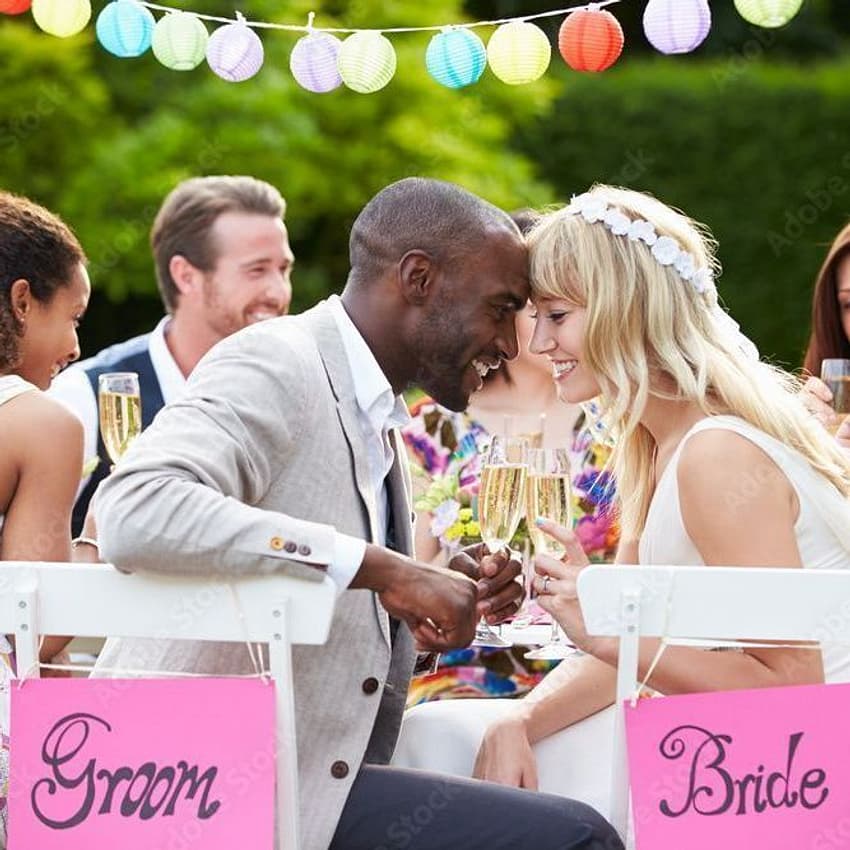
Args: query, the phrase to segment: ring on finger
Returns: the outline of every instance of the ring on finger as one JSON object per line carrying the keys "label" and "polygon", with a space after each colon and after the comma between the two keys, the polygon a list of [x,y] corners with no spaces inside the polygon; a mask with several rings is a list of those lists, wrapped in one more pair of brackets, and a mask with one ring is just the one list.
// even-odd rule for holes
{"label": "ring on finger", "polygon": [[541,593],[545,595],[549,593],[548,584],[549,586],[550,576],[546,575],[543,579],[542,590],[541,588]]}

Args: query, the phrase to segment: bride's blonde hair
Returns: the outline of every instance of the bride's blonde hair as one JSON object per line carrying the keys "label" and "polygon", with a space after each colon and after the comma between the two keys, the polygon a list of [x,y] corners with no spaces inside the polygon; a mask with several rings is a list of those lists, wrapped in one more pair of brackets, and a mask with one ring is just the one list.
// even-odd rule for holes
{"label": "bride's blonde hair", "polygon": [[[587,310],[582,361],[593,371],[601,389],[600,408],[603,421],[615,442],[612,464],[616,482],[623,539],[636,539],[642,532],[652,494],[654,439],[639,422],[649,396],[696,402],[706,415],[731,414],[741,418],[799,452],[845,496],[850,496],[850,466],[842,451],[804,407],[798,396],[800,379],[747,355],[720,316],[715,287],[700,287],[682,277],[673,265],[661,265],[644,241],[613,233],[603,222],[591,223],[582,215],[564,208],[545,215],[530,233],[532,297],[565,299]],[[706,229],[649,195],[597,184],[588,194],[632,219],[649,221],[659,237],[668,235],[692,256],[696,267],[718,272],[714,241]]]}

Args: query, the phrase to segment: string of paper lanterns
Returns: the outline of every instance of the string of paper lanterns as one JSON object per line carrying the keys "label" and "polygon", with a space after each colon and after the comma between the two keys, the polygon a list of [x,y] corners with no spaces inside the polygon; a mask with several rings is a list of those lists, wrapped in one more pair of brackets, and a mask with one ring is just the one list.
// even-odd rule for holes
{"label": "string of paper lanterns", "polygon": [[[425,67],[434,81],[454,90],[475,84],[488,66],[496,77],[508,85],[523,85],[539,79],[550,66],[552,51],[548,36],[532,20],[564,14],[558,37],[559,54],[570,68],[582,72],[601,72],[611,67],[620,57],[624,44],[623,30],[614,15],[602,7],[622,1],[609,0],[517,18],[444,26],[349,30],[313,27],[313,12],[306,26],[247,21],[237,12],[236,21],[177,9],[142,0],[110,0],[97,17],[96,36],[105,49],[119,58],[138,57],[151,49],[157,60],[168,68],[188,72],[206,60],[212,71],[228,82],[246,81],[258,73],[264,62],[264,46],[255,29],[276,29],[305,33],[294,46],[290,58],[290,70],[299,85],[313,93],[326,93],[343,86],[363,94],[377,92],[388,84],[398,68],[395,49],[385,33],[436,31],[426,50]],[[712,25],[708,0],[647,0],[642,19],[647,41],[662,54],[690,53],[705,41]],[[48,34],[66,38],[83,30],[92,18],[91,0],[0,0],[0,14],[19,15],[30,10],[37,25]],[[744,19],[757,26],[778,27],[787,24],[800,10],[803,0],[734,0],[735,8]],[[486,47],[473,28],[495,25]],[[204,21],[223,24],[210,34]],[[166,13],[157,22],[152,10]],[[335,33],[347,35],[343,41]]]}

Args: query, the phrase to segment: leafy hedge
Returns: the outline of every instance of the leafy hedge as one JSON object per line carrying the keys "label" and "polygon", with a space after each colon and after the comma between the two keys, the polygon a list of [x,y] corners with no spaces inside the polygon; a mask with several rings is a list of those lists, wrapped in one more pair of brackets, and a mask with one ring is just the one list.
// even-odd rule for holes
{"label": "leafy hedge", "polygon": [[725,304],[766,355],[789,367],[799,367],[809,327],[811,290],[827,247],[850,213],[850,64],[845,62],[812,68],[761,64],[762,46],[755,42],[725,61],[708,64],[670,60],[628,61],[597,77],[563,72],[561,93],[548,116],[523,127],[518,146],[538,163],[540,173],[563,199],[599,180],[649,191],[709,225],[720,243],[719,254],[725,270],[718,284]]}

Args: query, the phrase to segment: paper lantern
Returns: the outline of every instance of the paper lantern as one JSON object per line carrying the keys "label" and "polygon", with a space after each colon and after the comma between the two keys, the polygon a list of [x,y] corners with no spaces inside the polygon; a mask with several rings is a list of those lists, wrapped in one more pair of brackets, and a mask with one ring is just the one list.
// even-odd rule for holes
{"label": "paper lantern", "polygon": [[491,69],[498,78],[507,84],[518,85],[532,82],[540,78],[545,72],[549,65],[551,57],[551,46],[545,33],[535,25],[527,22],[515,21],[498,27],[489,40],[487,48],[487,58]]}
{"label": "paper lantern", "polygon": [[439,33],[432,38],[426,52],[426,66],[429,73],[437,82],[450,88],[456,89],[473,84],[479,80],[486,66],[486,50],[482,41],[475,33],[465,28],[456,28]]}
{"label": "paper lantern", "polygon": [[31,8],[31,0],[0,0],[0,13],[10,15],[15,15],[22,14]]}
{"label": "paper lantern", "polygon": [[200,19],[190,13],[180,11],[169,13],[159,20],[154,29],[152,40],[153,53],[160,63],[173,70],[187,71],[196,67],[204,60],[208,38],[207,30]]}
{"label": "paper lantern", "polygon": [[624,42],[624,34],[618,21],[609,11],[598,9],[588,9],[574,12],[568,15],[562,24],[559,33],[559,50],[566,63],[574,70],[590,72],[601,72],[613,65],[622,53]]}
{"label": "paper lantern", "polygon": [[735,0],[734,5],[741,16],[749,22],[755,25],[768,28],[781,27],[790,21],[800,10],[803,0]]}
{"label": "paper lantern", "polygon": [[150,48],[155,19],[148,9],[133,0],[114,0],[103,8],[97,19],[96,26],[97,37],[102,46],[111,53],[122,58],[136,57],[144,53]]}
{"label": "paper lantern", "polygon": [[711,13],[707,0],[649,0],[644,12],[643,21],[644,31],[648,40],[657,51],[666,54],[679,54],[692,52],[706,39],[711,27]]}
{"label": "paper lantern", "polygon": [[360,93],[372,93],[386,86],[395,74],[397,63],[396,53],[390,41],[380,33],[375,31],[361,31],[351,35],[343,41],[339,51],[338,62],[338,70],[343,81],[349,88]]}
{"label": "paper lantern", "polygon": [[220,27],[210,36],[206,51],[206,58],[211,68],[217,75],[230,82],[241,82],[253,77],[262,67],[264,59],[264,48],[258,35],[246,24],[243,16],[237,12],[237,22]]}
{"label": "paper lantern", "polygon": [[338,69],[338,60],[341,43],[339,39],[329,33],[317,32],[310,32],[296,43],[290,56],[290,70],[298,84],[307,90],[316,93],[326,93],[339,87],[343,82]]}
{"label": "paper lantern", "polygon": [[32,14],[37,24],[43,31],[58,37],[68,37],[76,34],[83,30],[90,20],[91,14],[91,7],[90,0],[32,0]]}

